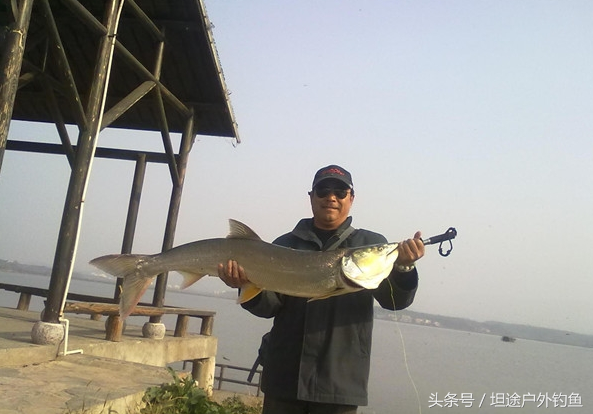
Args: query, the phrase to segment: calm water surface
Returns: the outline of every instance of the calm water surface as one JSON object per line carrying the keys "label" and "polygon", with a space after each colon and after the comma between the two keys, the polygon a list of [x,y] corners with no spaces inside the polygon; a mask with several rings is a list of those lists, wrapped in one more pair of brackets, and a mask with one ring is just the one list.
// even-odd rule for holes
{"label": "calm water surface", "polygon": [[[499,336],[473,333],[375,320],[371,374],[369,385],[370,405],[359,410],[360,414],[427,413],[500,413],[520,411],[524,413],[593,413],[593,349],[518,339],[513,343],[503,342]],[[214,333],[219,339],[217,362],[249,367],[254,363],[262,334],[269,330],[272,321],[255,317],[238,306],[233,300],[169,291],[167,295],[167,304],[216,311]],[[70,292],[109,296],[113,295],[113,285],[73,279]],[[45,277],[0,272],[0,282],[11,283],[47,288],[49,279]],[[19,296],[10,292],[0,291],[0,306],[15,306]],[[41,298],[34,298],[30,308],[40,311],[43,305]],[[169,329],[174,329],[174,317],[163,320]],[[144,324],[145,319],[131,317],[128,323]],[[190,327],[193,331],[199,331],[199,321],[192,320]],[[245,388],[235,390],[247,393],[254,390]],[[150,301],[150,290],[144,300]]]}

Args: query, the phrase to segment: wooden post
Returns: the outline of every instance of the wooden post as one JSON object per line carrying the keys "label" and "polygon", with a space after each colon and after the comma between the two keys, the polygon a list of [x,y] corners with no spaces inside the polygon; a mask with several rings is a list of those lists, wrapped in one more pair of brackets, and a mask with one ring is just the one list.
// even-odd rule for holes
{"label": "wooden post", "polygon": [[116,342],[120,342],[121,340],[123,328],[123,320],[117,315],[109,315],[106,322],[106,340]]}
{"label": "wooden post", "polygon": [[48,298],[42,322],[57,323],[67,294],[67,290],[73,267],[86,191],[104,109],[106,92],[108,87],[110,71],[121,6],[123,0],[110,0],[106,6],[107,33],[101,38],[86,114],[88,121],[88,127],[80,133],[78,141],[74,167],[71,173],[54,260],[50,282]]}
{"label": "wooden post", "polygon": [[189,319],[189,315],[183,315],[179,314],[177,318],[174,334],[175,337],[183,337],[186,335],[187,331],[188,323]]}
{"label": "wooden post", "polygon": [[[133,182],[130,197],[127,216],[122,244],[121,253],[126,254],[131,253],[133,244],[137,220],[145,175],[146,167],[146,154],[139,154],[137,158]],[[123,285],[123,278],[118,278],[116,284],[114,295],[114,299],[119,302]]]}
{"label": "wooden post", "polygon": [[[184,181],[188,158],[195,137],[193,111],[190,111],[191,115],[187,121],[186,127],[181,140],[179,157],[179,161],[177,165],[179,176],[179,184],[173,186],[169,207],[162,250],[165,251],[171,249],[173,245],[176,228],[179,212]],[[164,306],[164,300],[166,291],[167,279],[167,273],[163,273],[158,276],[153,297],[153,306],[160,307]],[[149,322],[156,323],[160,323],[161,317],[151,317]]]}
{"label": "wooden post", "polygon": [[[33,3],[33,0],[22,0],[19,5],[18,16],[15,16],[15,21],[10,27],[3,44],[3,51],[0,63],[0,171],[1,169],[8,136],[8,133],[14,105],[22,63]],[[6,3],[4,7],[10,7]]]}
{"label": "wooden post", "polygon": [[31,301],[31,296],[33,296],[29,293],[22,292],[19,297],[19,300],[17,305],[17,309],[20,310],[25,310],[25,311],[29,310],[30,303]]}

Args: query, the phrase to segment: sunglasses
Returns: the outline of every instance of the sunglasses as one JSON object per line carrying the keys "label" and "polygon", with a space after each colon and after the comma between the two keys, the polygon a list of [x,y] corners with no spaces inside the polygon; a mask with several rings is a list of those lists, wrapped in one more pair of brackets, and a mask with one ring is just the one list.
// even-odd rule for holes
{"label": "sunglasses", "polygon": [[313,191],[318,198],[324,198],[328,196],[333,193],[338,199],[343,199],[347,197],[351,189],[338,188],[326,187],[316,187]]}

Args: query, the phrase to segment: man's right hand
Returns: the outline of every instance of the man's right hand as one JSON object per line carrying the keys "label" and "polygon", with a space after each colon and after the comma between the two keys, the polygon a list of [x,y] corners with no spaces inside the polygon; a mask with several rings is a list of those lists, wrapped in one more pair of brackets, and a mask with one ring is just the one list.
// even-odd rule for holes
{"label": "man's right hand", "polygon": [[240,267],[237,262],[233,260],[229,260],[226,265],[222,263],[218,265],[218,275],[221,280],[226,284],[231,287],[236,288],[240,288],[249,282],[244,269],[241,265]]}

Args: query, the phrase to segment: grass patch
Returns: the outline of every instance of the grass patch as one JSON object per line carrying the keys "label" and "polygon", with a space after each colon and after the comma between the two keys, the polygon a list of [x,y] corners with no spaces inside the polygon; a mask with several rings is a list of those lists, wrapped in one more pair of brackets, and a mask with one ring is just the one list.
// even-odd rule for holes
{"label": "grass patch", "polygon": [[256,406],[251,406],[246,404],[237,396],[227,398],[220,403],[210,400],[204,390],[197,387],[193,378],[190,375],[182,379],[177,375],[173,369],[169,368],[168,369],[173,378],[173,382],[162,384],[158,386],[148,388],[145,393],[142,400],[145,405],[139,412],[141,414],[261,414],[261,403]]}

